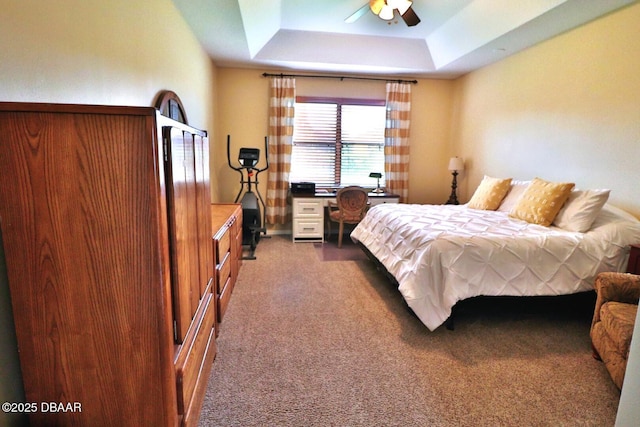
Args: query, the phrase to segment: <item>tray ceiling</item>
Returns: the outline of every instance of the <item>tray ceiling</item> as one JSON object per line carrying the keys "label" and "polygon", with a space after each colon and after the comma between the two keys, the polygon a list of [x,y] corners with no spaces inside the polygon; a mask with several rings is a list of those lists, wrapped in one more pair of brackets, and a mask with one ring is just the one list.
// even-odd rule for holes
{"label": "tray ceiling", "polygon": [[354,23],[346,23],[345,19],[368,2],[361,0],[173,0],[176,5],[208,54],[217,66],[288,70],[292,72],[322,72],[429,78],[453,78],[494,62],[636,1],[616,0],[414,0],[412,7],[422,22],[409,28],[398,15],[391,21],[384,21],[369,11]]}

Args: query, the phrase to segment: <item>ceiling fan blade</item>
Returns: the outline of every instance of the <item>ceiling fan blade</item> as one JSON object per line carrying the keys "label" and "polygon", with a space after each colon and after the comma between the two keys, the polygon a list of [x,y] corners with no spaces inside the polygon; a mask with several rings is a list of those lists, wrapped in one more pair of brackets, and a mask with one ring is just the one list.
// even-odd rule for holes
{"label": "ceiling fan blade", "polygon": [[414,26],[421,22],[420,19],[412,8],[413,7],[409,7],[405,12],[405,13],[401,15],[403,19],[407,25],[408,27]]}
{"label": "ceiling fan blade", "polygon": [[369,4],[367,3],[351,15],[345,19],[345,23],[353,23],[363,16],[369,9]]}

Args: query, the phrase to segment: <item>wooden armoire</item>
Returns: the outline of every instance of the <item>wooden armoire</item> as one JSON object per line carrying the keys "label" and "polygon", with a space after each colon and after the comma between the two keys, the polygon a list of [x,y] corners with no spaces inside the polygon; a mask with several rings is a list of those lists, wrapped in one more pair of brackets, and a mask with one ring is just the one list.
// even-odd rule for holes
{"label": "wooden armoire", "polygon": [[[215,354],[216,305],[214,296],[208,134],[162,115],[156,108],[10,103],[0,103],[0,221],[26,401],[38,404],[38,409],[29,415],[31,426],[168,426],[197,424],[200,407]],[[67,411],[41,411],[41,402],[80,404]]]}

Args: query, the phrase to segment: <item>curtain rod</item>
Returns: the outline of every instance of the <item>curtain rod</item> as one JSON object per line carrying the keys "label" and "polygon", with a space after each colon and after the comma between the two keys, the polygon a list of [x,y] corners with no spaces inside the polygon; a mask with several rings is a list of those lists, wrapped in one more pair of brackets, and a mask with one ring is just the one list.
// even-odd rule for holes
{"label": "curtain rod", "polygon": [[342,81],[346,79],[359,80],[383,81],[388,82],[408,83],[413,84],[417,84],[419,81],[415,80],[391,79],[385,78],[363,77],[349,76],[318,75],[311,75],[289,74],[271,74],[266,72],[261,75],[264,77],[290,77],[313,78],[338,79]]}

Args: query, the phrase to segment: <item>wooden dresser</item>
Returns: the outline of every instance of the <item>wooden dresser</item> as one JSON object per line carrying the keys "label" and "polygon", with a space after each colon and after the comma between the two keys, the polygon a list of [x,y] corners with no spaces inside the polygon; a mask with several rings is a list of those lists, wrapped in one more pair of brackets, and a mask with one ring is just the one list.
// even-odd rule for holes
{"label": "wooden dresser", "polygon": [[26,402],[58,402],[73,411],[34,411],[29,416],[31,426],[71,425],[76,426],[161,426],[196,425],[216,350],[215,331],[217,302],[214,290],[208,143],[207,133],[162,116],[155,108],[6,103],[0,104],[0,219]]}
{"label": "wooden dresser", "polygon": [[[237,204],[213,204],[211,213],[214,245],[215,275],[215,282],[218,322],[222,322],[223,317],[229,302],[238,274],[242,260],[242,227],[243,219],[241,206]],[[218,334],[220,328],[216,328]]]}

